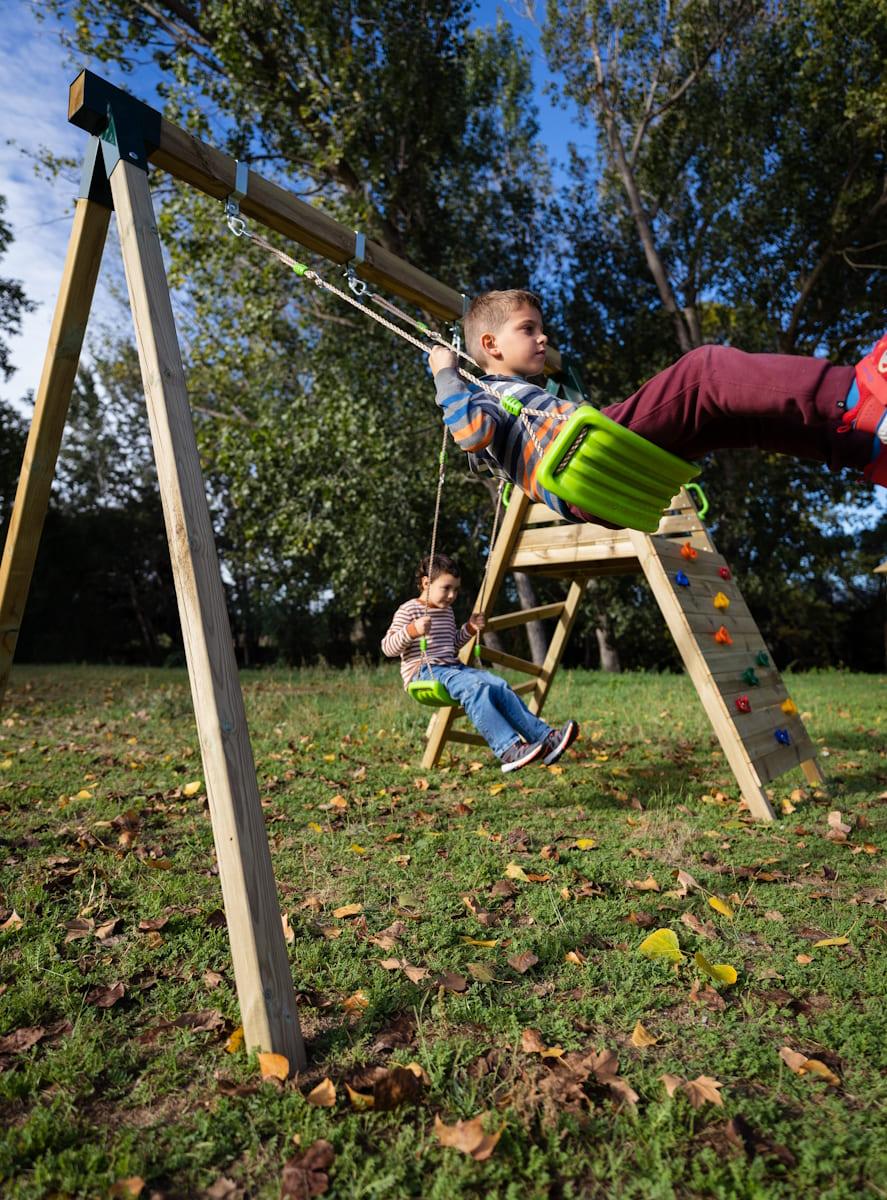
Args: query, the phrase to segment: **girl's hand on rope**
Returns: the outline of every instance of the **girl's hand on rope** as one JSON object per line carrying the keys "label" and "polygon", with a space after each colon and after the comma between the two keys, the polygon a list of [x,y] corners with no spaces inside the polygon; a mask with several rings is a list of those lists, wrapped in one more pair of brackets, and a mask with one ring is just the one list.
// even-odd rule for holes
{"label": "girl's hand on rope", "polygon": [[476,612],[471,614],[468,623],[469,628],[473,633],[478,633],[484,629],[486,625],[486,616],[481,612]]}
{"label": "girl's hand on rope", "polygon": [[430,633],[432,622],[429,615],[425,615],[411,623],[411,628],[416,631],[411,635],[415,638],[426,636]]}
{"label": "girl's hand on rope", "polygon": [[458,366],[458,359],[455,353],[442,346],[436,346],[429,352],[429,365],[433,375],[437,375],[442,370],[448,368],[454,368]]}

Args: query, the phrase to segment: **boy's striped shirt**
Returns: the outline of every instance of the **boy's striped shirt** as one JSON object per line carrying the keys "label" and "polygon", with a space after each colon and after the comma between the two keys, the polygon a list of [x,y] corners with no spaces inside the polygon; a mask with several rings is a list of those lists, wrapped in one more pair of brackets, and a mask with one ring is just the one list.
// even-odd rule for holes
{"label": "boy's striped shirt", "polygon": [[[411,599],[400,606],[395,613],[390,626],[381,643],[383,653],[388,657],[401,657],[400,668],[405,687],[413,680],[423,662],[419,639],[410,635],[407,627],[426,615],[425,605],[419,599]],[[469,641],[473,634],[466,623],[457,631],[452,608],[428,608],[427,613],[431,619],[431,629],[427,637],[427,658],[430,663],[451,665],[458,663],[457,651]]]}
{"label": "boy's striped shirt", "polygon": [[[464,380],[455,369],[445,368],[435,378],[437,402],[443,410],[445,424],[460,448],[477,456],[481,461],[501,469],[509,479],[533,499],[545,504],[568,521],[578,520],[565,502],[539,486],[536,479],[541,458],[526,430],[522,419],[507,412],[490,396]],[[571,402],[557,398],[538,386],[513,377],[487,376],[484,381],[502,396],[512,395],[523,405],[543,412],[545,416],[528,416],[537,439],[544,452],[563,427],[557,416],[569,417],[578,407]]]}

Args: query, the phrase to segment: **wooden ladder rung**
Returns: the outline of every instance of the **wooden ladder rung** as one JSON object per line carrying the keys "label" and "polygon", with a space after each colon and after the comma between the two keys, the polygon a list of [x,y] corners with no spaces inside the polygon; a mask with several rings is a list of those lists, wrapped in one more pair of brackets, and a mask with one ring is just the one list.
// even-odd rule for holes
{"label": "wooden ladder rung", "polygon": [[486,746],[487,744],[484,738],[477,734],[457,729],[450,729],[447,733],[447,740],[465,744]]}
{"label": "wooden ladder rung", "polygon": [[524,610],[520,610],[490,618],[486,624],[486,629],[497,631],[517,626],[537,620],[561,616],[565,603],[561,601]]}
{"label": "wooden ladder rung", "polygon": [[492,662],[505,667],[538,677],[543,674],[543,667],[528,660],[495,650],[485,645],[481,645],[481,657],[486,661]]}

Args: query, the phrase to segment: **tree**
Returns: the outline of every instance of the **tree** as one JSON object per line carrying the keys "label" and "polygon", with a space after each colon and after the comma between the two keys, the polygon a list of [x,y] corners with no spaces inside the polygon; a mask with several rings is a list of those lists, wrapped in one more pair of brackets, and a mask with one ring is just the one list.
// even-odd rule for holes
{"label": "tree", "polygon": [[[9,380],[14,371],[10,358],[6,336],[20,333],[22,316],[34,310],[36,304],[28,299],[20,283],[13,279],[0,277],[0,373],[4,380]],[[6,198],[0,194],[0,259],[5,254],[13,239],[12,228],[1,218],[6,206]]]}
{"label": "tree", "polygon": [[[433,274],[471,289],[506,282],[528,283],[544,252],[545,166],[519,46],[505,24],[493,36],[470,28],[470,2],[386,0],[248,4],[214,0],[200,6],[120,0],[58,0],[57,11],[73,18],[78,49],[126,66],[137,49],[149,49],[162,72],[167,114],[208,137]],[[226,234],[218,206],[185,188],[166,189],[161,219],[198,432],[220,544],[239,610],[255,620],[276,610],[299,614],[306,624],[321,610],[350,615],[370,646],[382,615],[401,592],[428,540],[440,427],[427,374],[418,356]],[[440,542],[466,558],[467,587],[478,578],[477,545],[490,518],[484,488],[450,484]],[[508,147],[491,158],[490,146]]]}

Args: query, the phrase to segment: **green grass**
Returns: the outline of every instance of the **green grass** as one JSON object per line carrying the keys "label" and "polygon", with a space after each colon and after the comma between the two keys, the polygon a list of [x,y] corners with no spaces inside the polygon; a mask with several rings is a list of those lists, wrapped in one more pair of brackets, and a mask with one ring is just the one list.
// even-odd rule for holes
{"label": "green grass", "polygon": [[[289,951],[311,1063],[305,1076],[282,1086],[260,1081],[256,1060],[224,1046],[239,1020],[205,803],[181,789],[202,776],[185,673],[83,668],[20,668],[14,674],[0,731],[0,924],[20,915],[0,937],[0,1033],[70,1022],[24,1051],[0,1055],[0,1191],[9,1198],[107,1196],[120,1179],[141,1177],[145,1196],[192,1197],[227,1177],[248,1197],[277,1197],[284,1161],[322,1137],[335,1147],[328,1197],[378,1197],[850,1197],[887,1195],[884,851],[887,796],[887,677],[829,673],[794,677],[788,684],[824,757],[828,786],[813,790],[794,772],[771,788],[777,810],[794,795],[795,811],[768,827],[751,823],[692,687],[685,678],[562,672],[548,716],[577,716],[584,732],[559,773],[536,767],[503,778],[489,754],[457,749],[435,773],[419,768],[424,714],[402,697],[395,670],[246,674],[244,687],[281,904],[295,933]],[[604,1086],[568,1089],[562,1064],[520,1050],[526,1027],[568,1052],[612,1049],[639,1099],[635,1110],[618,1107]],[[419,1104],[386,1112],[355,1112],[344,1091],[372,1066],[420,1062],[430,1081]],[[503,1134],[490,1159],[480,1163],[438,1143],[433,1124],[481,1114]],[[739,982],[708,1003],[690,999],[694,951],[738,968]],[[469,977],[462,994],[427,986],[378,965],[389,956]],[[660,1076],[720,1080],[724,1105],[693,1108],[682,1092],[669,1099]],[[688,958],[678,969],[638,954],[641,939],[658,926],[674,929]],[[793,1073],[778,1055],[784,1045],[827,1063],[841,1084]],[[215,1030],[156,1029],[164,1021],[210,1009],[225,1019]],[[513,898],[491,893],[511,862],[548,880],[516,883]],[[313,1108],[304,1095],[326,1075],[338,1088],[336,1108]],[[77,918],[119,925],[102,941],[93,932],[66,942],[66,928]],[[108,1009],[90,1002],[90,992],[120,982],[126,994]],[[826,838],[833,809],[852,827],[846,845]],[[392,950],[368,940],[398,920],[404,928]],[[707,894],[735,898],[732,921],[709,908]],[[395,1028],[408,1028],[408,1040],[391,1051],[374,1043]],[[691,873],[705,891],[676,895],[678,869]],[[638,1019],[658,1042],[639,1050],[629,1040]],[[687,912],[714,927],[714,937],[699,936],[679,919]],[[525,950],[540,961],[522,976],[506,960]],[[369,1007],[349,1014],[342,1002],[360,989]],[[335,920],[334,908],[361,902],[361,917]],[[625,884],[652,875],[661,891],[636,891]],[[812,948],[819,937],[848,936],[848,946]],[[495,982],[477,982],[469,964],[491,967]],[[163,914],[169,918],[154,934],[137,926]],[[496,939],[495,947],[469,946],[465,938]],[[596,849],[575,849],[579,837],[595,838]],[[746,1142],[730,1130],[747,1121]]]}

